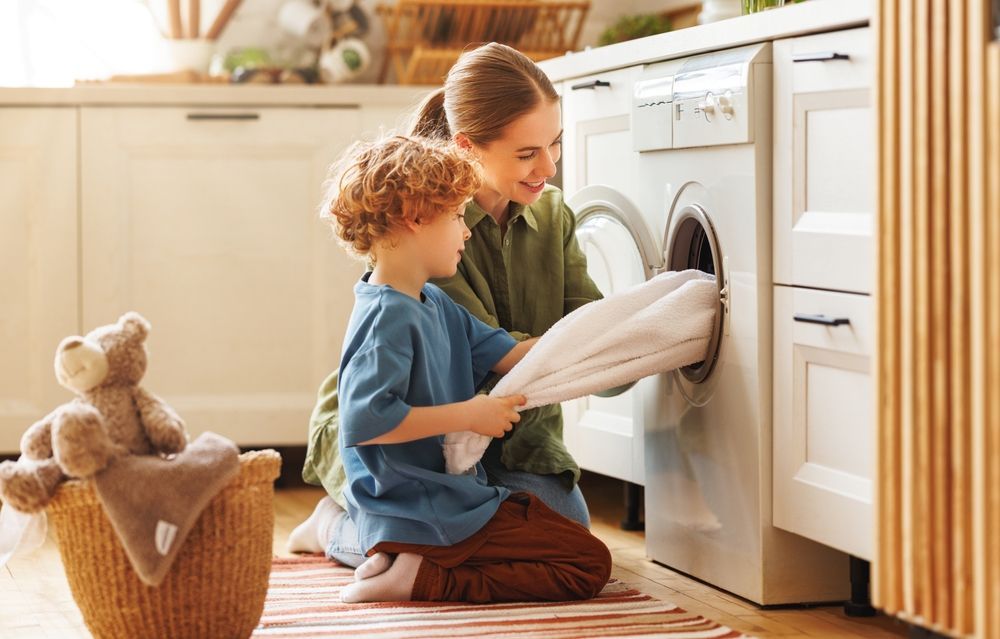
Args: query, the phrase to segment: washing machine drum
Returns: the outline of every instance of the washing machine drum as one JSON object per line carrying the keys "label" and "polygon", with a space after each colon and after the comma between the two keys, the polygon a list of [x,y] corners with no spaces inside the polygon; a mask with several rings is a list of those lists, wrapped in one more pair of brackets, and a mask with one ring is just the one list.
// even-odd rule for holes
{"label": "washing machine drum", "polygon": [[722,345],[721,337],[726,309],[725,276],[722,270],[722,256],[714,227],[704,209],[697,205],[688,205],[679,211],[671,223],[666,242],[664,270],[675,271],[694,269],[715,275],[720,291],[720,305],[717,313],[706,360],[679,369],[680,374],[690,382],[698,384],[705,381],[711,374],[718,360]]}

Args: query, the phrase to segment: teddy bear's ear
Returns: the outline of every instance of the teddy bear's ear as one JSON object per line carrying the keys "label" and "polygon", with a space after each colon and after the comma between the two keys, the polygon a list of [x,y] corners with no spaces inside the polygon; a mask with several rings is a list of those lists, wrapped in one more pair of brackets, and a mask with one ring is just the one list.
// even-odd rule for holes
{"label": "teddy bear's ear", "polygon": [[123,328],[123,330],[126,334],[138,337],[143,340],[148,334],[151,327],[149,322],[137,312],[130,311],[121,316],[119,323]]}

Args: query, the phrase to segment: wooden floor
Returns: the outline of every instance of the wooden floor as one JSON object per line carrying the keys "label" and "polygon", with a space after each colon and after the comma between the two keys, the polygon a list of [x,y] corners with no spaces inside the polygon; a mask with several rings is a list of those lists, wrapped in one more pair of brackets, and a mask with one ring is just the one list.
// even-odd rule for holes
{"label": "wooden floor", "polygon": [[[613,576],[651,595],[758,637],[821,637],[827,639],[908,636],[908,626],[882,616],[870,619],[846,618],[840,606],[771,610],[763,610],[741,599],[691,579],[645,559],[643,533],[621,531],[618,524],[622,514],[622,488],[620,482],[589,474],[581,483],[592,512],[594,532],[607,543],[614,556]],[[35,555],[15,559],[0,572],[0,636],[4,639],[63,639],[89,636],[70,594],[54,540],[50,537],[44,547]],[[322,494],[320,490],[309,488],[278,489],[275,502],[276,516],[274,547],[277,554],[287,556],[284,546],[289,531],[307,516]]]}

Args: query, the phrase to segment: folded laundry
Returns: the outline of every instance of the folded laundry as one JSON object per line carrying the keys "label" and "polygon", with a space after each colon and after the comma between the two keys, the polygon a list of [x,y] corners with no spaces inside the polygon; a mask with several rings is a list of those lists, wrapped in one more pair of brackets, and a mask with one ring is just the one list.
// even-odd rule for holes
{"label": "folded laundry", "polygon": [[[489,395],[498,397],[521,394],[528,400],[521,410],[568,400],[636,381],[645,377],[705,360],[719,306],[719,294],[715,277],[696,270],[662,273],[640,285],[581,307],[552,326],[518,365],[499,381]],[[490,441],[489,437],[466,431],[445,436],[444,451],[447,472],[457,474],[469,471],[482,456]]]}

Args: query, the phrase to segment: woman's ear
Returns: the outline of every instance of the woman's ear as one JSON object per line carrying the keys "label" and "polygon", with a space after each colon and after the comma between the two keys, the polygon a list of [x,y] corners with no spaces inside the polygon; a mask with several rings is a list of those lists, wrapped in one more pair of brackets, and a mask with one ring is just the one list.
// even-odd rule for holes
{"label": "woman's ear", "polygon": [[471,141],[466,134],[462,133],[458,133],[454,135],[453,139],[456,145],[460,148],[466,151],[470,151],[473,149],[473,145]]}

